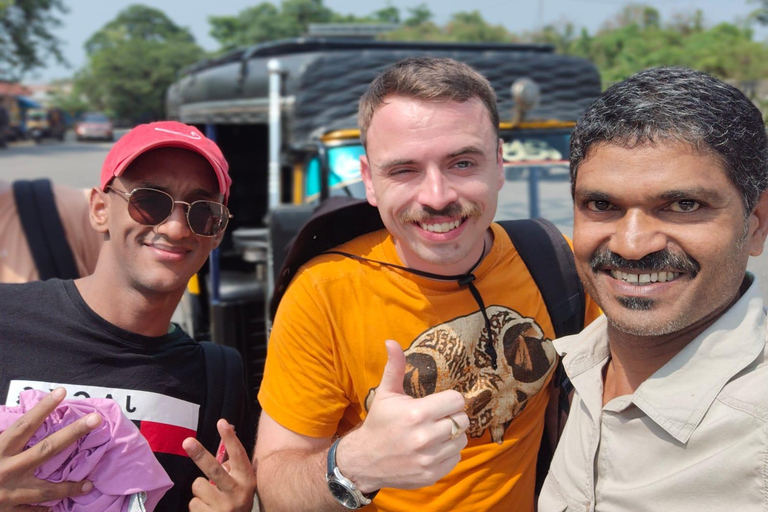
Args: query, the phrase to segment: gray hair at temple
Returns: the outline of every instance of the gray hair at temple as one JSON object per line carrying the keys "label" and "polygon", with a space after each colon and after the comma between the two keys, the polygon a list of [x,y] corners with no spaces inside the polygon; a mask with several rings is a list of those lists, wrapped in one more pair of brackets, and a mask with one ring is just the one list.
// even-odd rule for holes
{"label": "gray hair at temple", "polygon": [[579,166],[589,155],[590,150],[602,144],[617,145],[629,149],[649,144],[680,142],[688,144],[701,153],[714,155],[720,159],[730,180],[741,193],[746,216],[752,212],[761,193],[768,188],[768,141],[765,124],[759,110],[741,91],[704,73],[676,66],[642,71],[610,87],[585,112],[573,132],[570,148],[571,189],[573,194]]}

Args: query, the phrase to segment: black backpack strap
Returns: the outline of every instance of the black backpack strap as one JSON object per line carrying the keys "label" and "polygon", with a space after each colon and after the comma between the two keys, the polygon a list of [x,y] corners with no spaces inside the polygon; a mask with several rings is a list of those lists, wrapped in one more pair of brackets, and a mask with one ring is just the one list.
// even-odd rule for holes
{"label": "black backpack strap", "polygon": [[[566,239],[556,226],[545,219],[538,218],[509,221],[503,221],[498,223],[504,228],[540,290],[557,337],[575,334],[583,330],[586,302],[584,289],[577,275],[573,253]],[[569,396],[573,387],[565,372],[561,361],[558,361],[553,380],[557,397],[557,417],[546,426],[555,430],[555,437],[559,438],[563,417],[567,415],[570,405]],[[545,430],[538,454],[536,484],[536,492],[539,492],[549,469],[554,449]]]}
{"label": "black backpack strap", "polygon": [[566,239],[556,226],[545,219],[538,218],[509,221],[503,221],[499,223],[506,231],[541,292],[553,325],[557,337],[578,333],[584,327],[585,303],[585,294],[582,284],[577,275],[573,253]]}
{"label": "black backpack strap", "polygon": [[78,279],[79,275],[72,251],[66,239],[64,229],[55,204],[51,182],[45,178],[33,181],[17,181],[13,183],[14,196],[21,223],[23,229],[41,280],[53,278],[70,279]]}
{"label": "black backpack strap", "polygon": [[[537,218],[498,222],[506,231],[541,292],[557,337],[575,334],[583,330],[586,302],[585,291],[576,271],[573,252],[565,238],[556,226],[546,219]],[[568,397],[572,386],[561,364],[558,364],[554,378],[556,387],[563,387],[560,396],[560,410],[567,414],[569,407]]]}
{"label": "black backpack strap", "polygon": [[[233,348],[209,342],[201,342],[205,358],[207,390],[199,427],[197,440],[211,453],[215,455],[220,438],[216,426],[217,420],[224,417],[230,424],[237,425],[241,422],[243,411],[243,382],[244,377],[242,360],[239,353]],[[250,435],[250,433],[237,433],[243,435]]]}
{"label": "black backpack strap", "polygon": [[270,300],[270,319],[274,319],[279,303],[288,286],[300,267],[314,257],[361,235],[384,228],[378,209],[372,206],[364,199],[359,199],[342,196],[335,196],[322,201],[286,248],[287,252],[280,269],[275,278],[273,294]]}

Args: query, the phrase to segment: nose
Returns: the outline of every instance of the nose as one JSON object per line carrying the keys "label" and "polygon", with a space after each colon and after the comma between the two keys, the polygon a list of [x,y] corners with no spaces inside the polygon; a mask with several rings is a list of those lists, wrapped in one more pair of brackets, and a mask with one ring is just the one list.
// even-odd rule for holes
{"label": "nose", "polygon": [[628,210],[617,223],[609,244],[609,249],[613,252],[628,260],[638,260],[649,254],[666,248],[668,241],[667,237],[661,229],[661,222],[648,213],[636,210]]}
{"label": "nose", "polygon": [[186,215],[187,207],[186,203],[177,202],[174,203],[174,207],[168,219],[157,227],[158,232],[162,233],[171,239],[182,239],[192,235],[192,233],[189,227]]}
{"label": "nose", "polygon": [[438,166],[430,166],[426,169],[424,177],[419,185],[418,201],[423,206],[427,206],[439,210],[458,200],[458,195],[456,190],[449,178]]}

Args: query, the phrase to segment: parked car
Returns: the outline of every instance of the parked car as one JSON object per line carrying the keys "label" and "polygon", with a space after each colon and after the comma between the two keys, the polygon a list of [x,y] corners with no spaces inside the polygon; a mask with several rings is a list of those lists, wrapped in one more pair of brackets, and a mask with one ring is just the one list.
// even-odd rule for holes
{"label": "parked car", "polygon": [[102,140],[113,141],[114,137],[113,124],[105,114],[100,112],[91,112],[85,114],[75,123],[75,132],[77,141],[90,140]]}

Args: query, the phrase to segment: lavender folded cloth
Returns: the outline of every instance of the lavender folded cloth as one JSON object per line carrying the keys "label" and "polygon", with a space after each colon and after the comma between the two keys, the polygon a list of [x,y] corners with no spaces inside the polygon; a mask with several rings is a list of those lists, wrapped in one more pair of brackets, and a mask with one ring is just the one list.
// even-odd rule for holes
{"label": "lavender folded cloth", "polygon": [[[29,441],[26,448],[33,446],[46,437],[92,412],[98,412],[103,418],[102,423],[94,430],[39,467],[35,473],[35,477],[53,482],[89,480],[94,484],[94,489],[85,495],[42,503],[42,505],[51,507],[54,512],[127,512],[132,494],[146,493],[145,509],[151,512],[165,493],[173,484],[135,425],[124,416],[117,403],[109,399],[89,398],[62,402],[35,433]],[[28,390],[21,393],[19,407],[0,406],[0,432],[4,431],[47,394],[36,390]]]}

